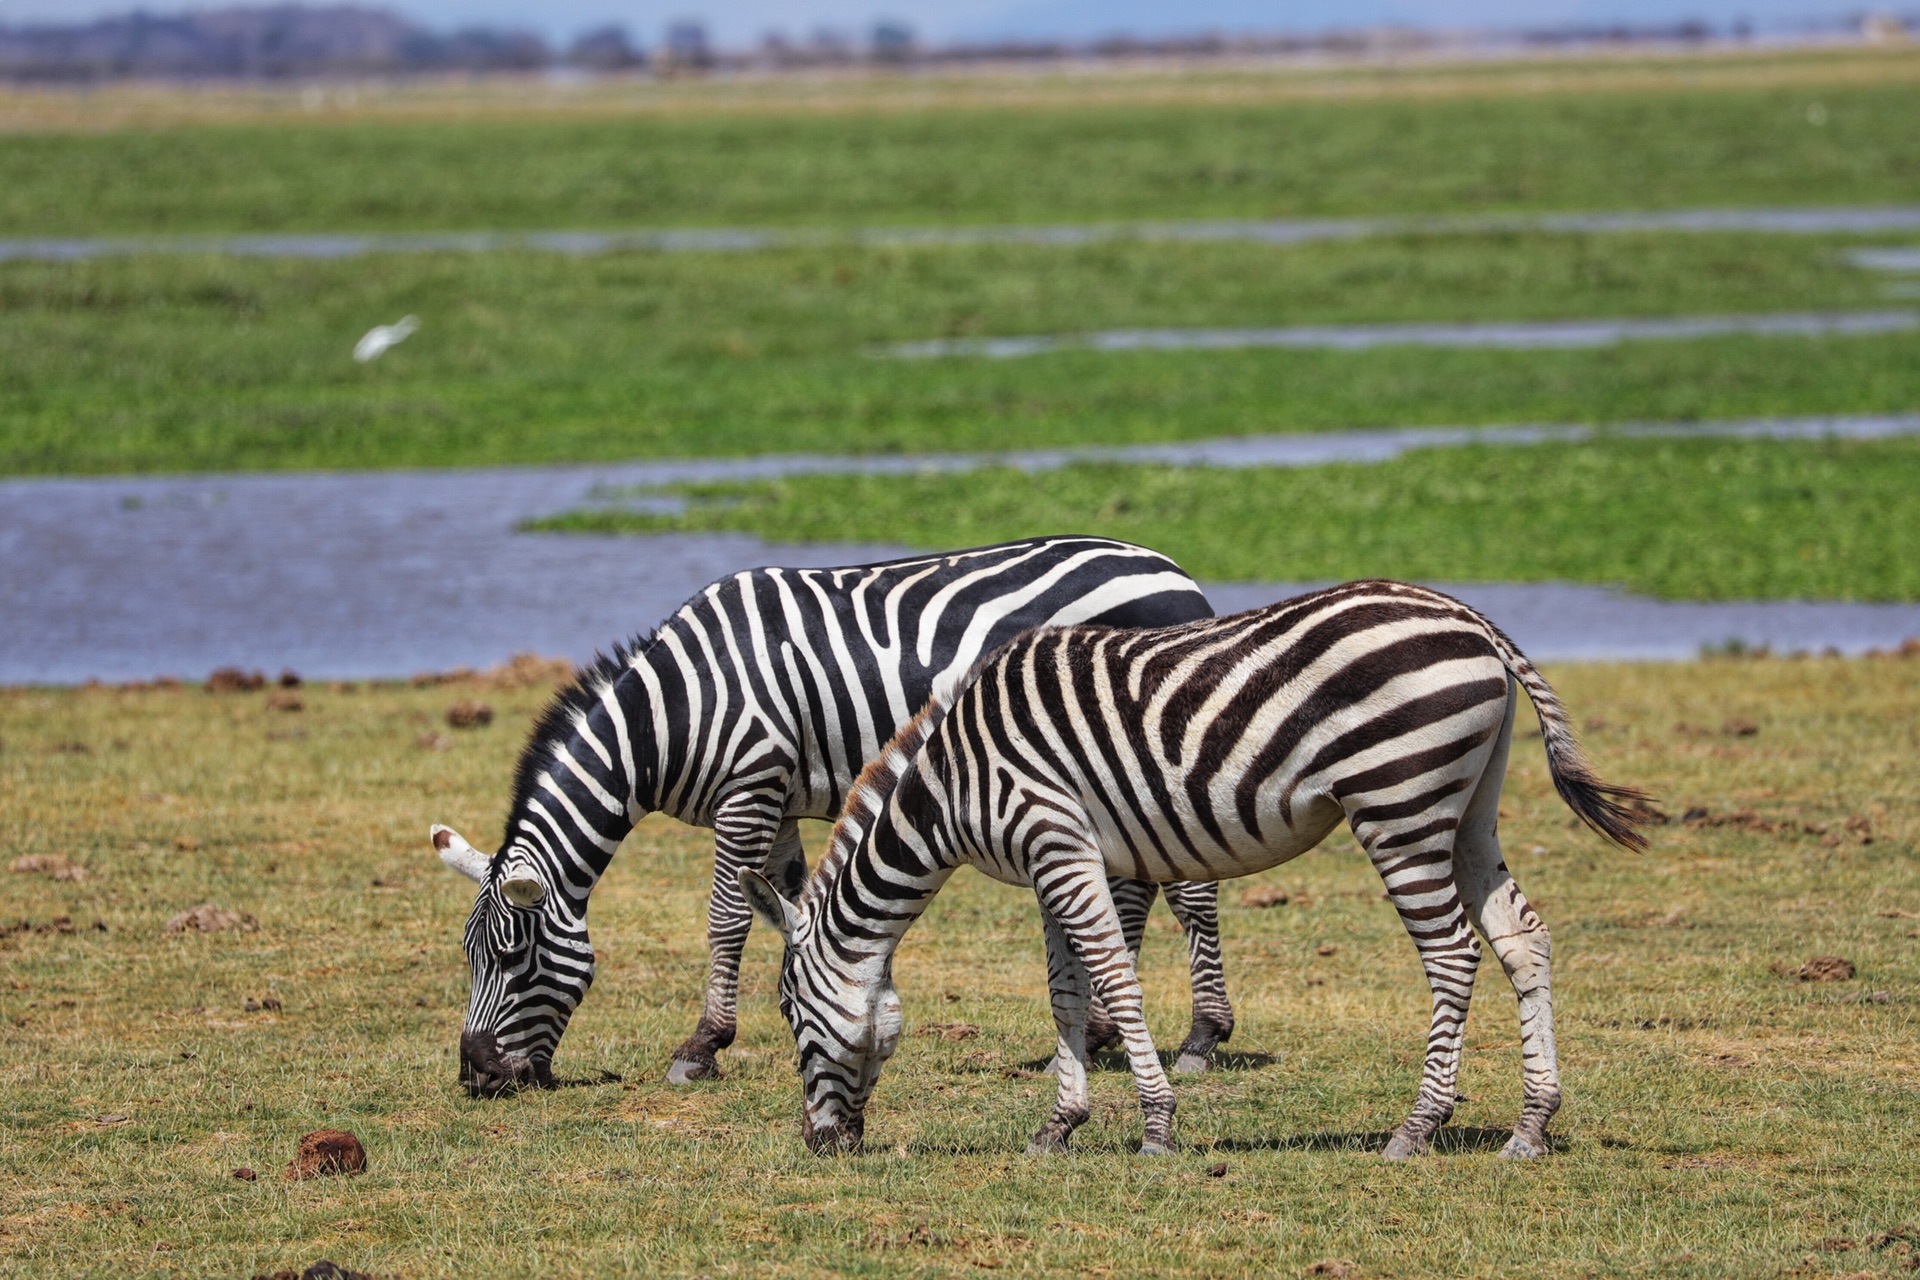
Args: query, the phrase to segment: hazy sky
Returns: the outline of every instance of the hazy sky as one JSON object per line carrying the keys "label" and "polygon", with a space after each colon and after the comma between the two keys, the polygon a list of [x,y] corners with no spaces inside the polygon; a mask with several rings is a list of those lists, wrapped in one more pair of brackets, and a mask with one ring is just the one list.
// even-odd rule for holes
{"label": "hazy sky", "polygon": [[[472,24],[529,28],[561,41],[590,26],[622,24],[643,43],[655,43],[668,22],[683,18],[702,19],[717,42],[736,45],[753,42],[770,30],[802,38],[822,26],[858,37],[880,19],[903,20],[924,37],[938,40],[1000,36],[1058,36],[1084,38],[1123,31],[1137,34],[1296,29],[1395,22],[1436,27],[1547,25],[1570,22],[1669,22],[1696,17],[1722,26],[1745,16],[1763,29],[1807,18],[1834,18],[1873,6],[1860,0],[1489,0],[1293,0],[1289,3],[1254,0],[383,0],[356,0],[370,7],[389,7],[437,29]],[[0,22],[78,20],[140,8],[157,13],[223,6],[232,0],[0,0]]]}

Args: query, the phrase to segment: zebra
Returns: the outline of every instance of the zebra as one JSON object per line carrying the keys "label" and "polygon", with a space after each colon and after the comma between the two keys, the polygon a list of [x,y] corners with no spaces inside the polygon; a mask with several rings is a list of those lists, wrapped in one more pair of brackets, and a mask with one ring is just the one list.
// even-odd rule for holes
{"label": "zebra", "polygon": [[1524,1104],[1504,1156],[1540,1155],[1561,1096],[1552,1022],[1549,933],[1503,862],[1495,827],[1519,688],[1536,708],[1556,790],[1582,821],[1613,842],[1642,849],[1650,802],[1643,792],[1601,782],[1580,752],[1563,705],[1538,671],[1488,619],[1453,598],[1416,586],[1379,580],[1350,583],[1237,615],[1145,632],[1086,626],[1029,632],[988,658],[955,697],[932,699],[858,778],[827,851],[796,905],[745,871],[742,892],[787,941],[778,993],[797,1045],[805,1142],[818,1153],[859,1148],[870,1094],[903,1029],[891,960],[902,935],[960,865],[1035,891],[1045,920],[1049,986],[1057,1036],[1057,1103],[1028,1152],[1062,1151],[1089,1114],[1084,1021],[1094,993],[1120,1028],[1145,1117],[1143,1155],[1172,1150],[1175,1101],[1142,1017],[1141,991],[1107,883],[1111,874],[1153,881],[1234,877],[1266,870],[1316,847],[1344,818],[1379,873],[1421,958],[1432,997],[1432,1021],[1418,1101],[1383,1149],[1389,1159],[1418,1155],[1453,1111],[1462,1032],[1480,949],[1473,928],[1492,946],[1519,996]]}
{"label": "zebra", "polygon": [[[461,1081],[477,1096],[551,1082],[551,1058],[595,971],[586,922],[587,899],[623,838],[647,812],[661,812],[715,831],[716,862],[707,920],[711,970],[698,1027],[674,1052],[670,1083],[719,1075],[717,1053],[734,1040],[739,965],[752,917],[736,883],[740,868],[762,869],[788,893],[797,893],[807,871],[796,819],[832,819],[859,769],[930,696],[962,676],[982,654],[1033,625],[1093,621],[1125,627],[1165,625],[1213,616],[1199,587],[1173,562],[1145,548],[1104,538],[1066,535],[831,570],[766,568],[735,574],[705,587],[645,640],[600,658],[549,705],[519,759],[502,848],[489,857],[445,825],[430,832],[444,862],[480,885],[463,937],[473,985],[461,1039]],[[1194,1021],[1182,1054],[1186,1070],[1205,1069],[1207,1054],[1233,1031],[1217,943],[1217,885],[1165,885],[1168,902],[1188,933],[1195,994]],[[1137,937],[1158,885],[1117,885]]]}

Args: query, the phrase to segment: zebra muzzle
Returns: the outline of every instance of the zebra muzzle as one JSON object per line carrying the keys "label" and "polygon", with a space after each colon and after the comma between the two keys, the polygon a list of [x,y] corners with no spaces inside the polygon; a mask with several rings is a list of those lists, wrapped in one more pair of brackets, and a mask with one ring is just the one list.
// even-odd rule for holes
{"label": "zebra muzzle", "polygon": [[496,1034],[486,1031],[465,1031],[461,1036],[459,1081],[473,1097],[498,1097],[525,1087],[553,1088],[550,1064],[523,1054],[510,1054],[501,1052]]}

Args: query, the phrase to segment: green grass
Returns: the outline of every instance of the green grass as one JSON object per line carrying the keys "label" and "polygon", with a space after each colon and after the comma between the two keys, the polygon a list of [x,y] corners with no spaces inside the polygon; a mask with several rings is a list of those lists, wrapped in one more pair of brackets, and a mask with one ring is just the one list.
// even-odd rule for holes
{"label": "green grass", "polygon": [[894,542],[929,548],[973,545],[1069,529],[1126,538],[1160,549],[1202,580],[1311,581],[1382,576],[1433,581],[1572,581],[1610,584],[1677,599],[1797,598],[1920,601],[1920,441],[1814,442],[1613,439],[1575,445],[1483,446],[1416,451],[1385,463],[1240,470],[1089,463],[1034,475],[1000,467],[959,474],[809,476],[778,481],[674,487],[691,500],[683,514],[657,515],[608,508],[564,513],[528,526],[563,532],[747,531],[774,541]]}
{"label": "green grass", "polygon": [[[200,230],[229,231],[771,223],[817,225],[1770,204],[1899,202],[1920,198],[1920,84],[1805,83],[1761,88],[1682,88],[1685,68],[1655,73],[1668,87],[1631,92],[1478,92],[1317,102],[1092,104],[1020,103],[997,108],[819,114],[768,109],[570,119],[275,121],[154,129],[15,133],[0,150],[0,235],[53,235]],[[1577,71],[1549,67],[1540,78],[1580,89]],[[1825,125],[1808,124],[1809,104],[1826,108]]]}
{"label": "green grass", "polygon": [[[1706,418],[1742,415],[1909,410],[1920,398],[1920,361],[1912,335],[1827,340],[1739,338],[1559,352],[1434,351],[1063,354],[1028,360],[880,361],[863,353],[890,340],[1133,326],[1530,319],[1889,306],[1881,279],[1841,261],[1841,238],[1484,235],[1403,238],[1282,248],[1236,244],[787,250],[746,255],[615,254],[586,260],[531,253],[381,257],[335,263],[175,257],[0,265],[0,474],[490,464],[806,450],[862,452],[1157,440],[1376,424]],[[348,352],[366,328],[412,312],[422,329],[372,366],[355,365]]]}
{"label": "green grass", "polygon": [[[1555,1002],[1568,1099],[1550,1158],[1515,1168],[1490,1149],[1519,1106],[1514,1000],[1495,969],[1482,968],[1455,1126],[1434,1157],[1388,1167],[1364,1148],[1405,1114],[1417,1084],[1428,1002],[1411,946],[1347,836],[1267,877],[1292,892],[1290,905],[1254,911],[1227,885],[1222,926],[1239,1022],[1229,1069],[1178,1084],[1182,1154],[1142,1161],[1131,1082],[1112,1068],[1094,1076],[1095,1112],[1070,1157],[1029,1161],[1019,1151],[1050,1105],[1050,1081],[1024,1076],[1050,1049],[1039,929],[1030,894],[962,875],[907,938],[897,965],[909,1030],[873,1101],[867,1156],[819,1160],[801,1146],[790,1038],[773,1004],[774,949],[761,929],[748,948],[740,1039],[723,1080],[680,1091],[660,1083],[672,1047],[694,1022],[705,968],[700,919],[712,848],[705,835],[652,819],[635,833],[597,894],[593,922],[601,973],[555,1064],[563,1077],[618,1071],[626,1082],[474,1103],[453,1082],[466,976],[457,941],[472,895],[427,849],[429,821],[493,838],[533,692],[487,692],[501,719],[438,753],[414,745],[462,689],[306,688],[303,712],[270,711],[261,696],[98,690],[0,692],[0,858],[58,852],[89,870],[82,884],[0,872],[0,924],[71,917],[77,929],[0,936],[0,1275],[244,1275],[330,1259],[388,1276],[782,1275],[1297,1275],[1321,1260],[1350,1260],[1359,1276],[1827,1276],[1903,1273],[1915,1255],[1920,873],[1911,781],[1920,663],[1811,660],[1552,669],[1605,776],[1655,789],[1670,811],[1750,816],[1658,828],[1649,855],[1626,855],[1569,826],[1523,718],[1501,824],[1510,862],[1555,935]],[[364,1177],[289,1184],[278,1177],[302,1132],[350,1127],[371,1152]],[[1185,1026],[1179,934],[1157,913],[1144,960],[1151,1023],[1169,1044]],[[205,899],[258,916],[258,934],[166,935],[167,916]],[[1825,952],[1854,961],[1857,980],[1807,985],[1777,974]],[[916,1032],[958,1021],[980,1029],[957,1043]],[[248,1013],[244,1000],[273,993],[284,1009]]]}

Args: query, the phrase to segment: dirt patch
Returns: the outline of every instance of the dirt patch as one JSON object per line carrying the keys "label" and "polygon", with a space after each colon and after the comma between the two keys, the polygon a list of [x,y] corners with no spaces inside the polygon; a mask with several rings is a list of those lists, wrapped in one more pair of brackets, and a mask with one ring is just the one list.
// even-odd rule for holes
{"label": "dirt patch", "polygon": [[1249,888],[1242,893],[1239,900],[1243,908],[1264,909],[1287,904],[1290,900],[1290,894],[1279,886],[1263,885]]}
{"label": "dirt patch", "polygon": [[508,662],[480,671],[463,667],[444,672],[428,672],[415,675],[409,682],[417,687],[460,684],[504,690],[552,688],[571,681],[575,676],[574,664],[566,658],[552,658],[530,653],[521,653],[513,656]]}
{"label": "dirt patch", "polygon": [[280,689],[270,694],[266,700],[267,709],[283,712],[301,712],[305,706],[300,694],[289,689]]}
{"label": "dirt patch", "polygon": [[236,930],[249,933],[258,931],[258,921],[250,914],[234,912],[211,903],[201,903],[174,916],[166,922],[165,931],[171,934],[192,931],[208,933]]}
{"label": "dirt patch", "polygon": [[951,1042],[957,1042],[972,1038],[979,1034],[979,1026],[962,1022],[930,1024],[921,1027],[914,1032],[915,1036],[926,1038],[937,1038]]}
{"label": "dirt patch", "polygon": [[455,729],[473,729],[490,725],[494,718],[494,711],[488,703],[467,699],[463,699],[454,703],[446,713],[446,724]]}
{"label": "dirt patch", "polygon": [[360,1141],[352,1132],[336,1130],[319,1130],[302,1137],[297,1154],[284,1175],[287,1180],[300,1180],[321,1176],[361,1174],[367,1169],[367,1156]]}
{"label": "dirt patch", "polygon": [[56,854],[39,854],[18,857],[8,865],[11,872],[19,874],[43,874],[56,881],[84,882],[89,874],[83,866],[70,862],[65,856]]}

